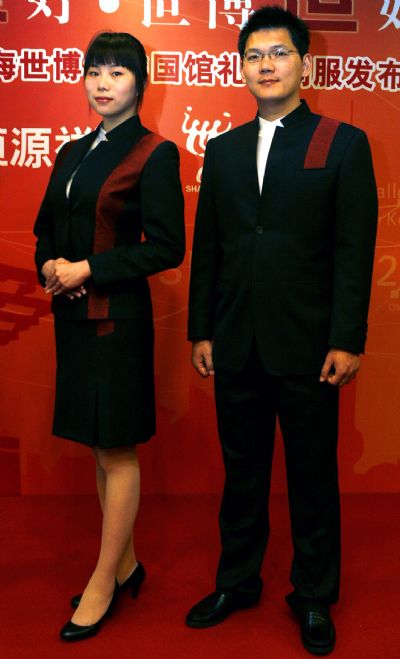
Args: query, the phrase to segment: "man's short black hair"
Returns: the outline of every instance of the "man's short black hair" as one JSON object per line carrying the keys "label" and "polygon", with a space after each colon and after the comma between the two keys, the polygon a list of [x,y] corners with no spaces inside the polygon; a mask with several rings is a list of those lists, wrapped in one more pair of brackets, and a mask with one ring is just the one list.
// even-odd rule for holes
{"label": "man's short black hair", "polygon": [[239,35],[238,44],[238,48],[241,58],[243,59],[247,40],[252,33],[262,30],[282,29],[286,29],[289,33],[293,42],[302,58],[309,50],[310,38],[308,27],[304,21],[293,14],[289,11],[285,10],[281,7],[275,5],[261,7],[252,14],[247,22],[242,28]]}

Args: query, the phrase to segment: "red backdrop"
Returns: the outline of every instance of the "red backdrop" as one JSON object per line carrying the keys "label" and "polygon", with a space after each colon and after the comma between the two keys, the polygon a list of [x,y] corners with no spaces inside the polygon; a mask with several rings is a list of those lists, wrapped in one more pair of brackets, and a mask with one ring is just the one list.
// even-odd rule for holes
{"label": "red backdrop", "polygon": [[[156,371],[158,402],[158,436],[141,450],[145,492],[218,492],[223,478],[217,439],[211,380],[202,381],[190,367],[190,346],[186,341],[187,295],[193,225],[204,147],[208,138],[254,117],[255,103],[240,82],[236,44],[240,24],[253,9],[268,3],[255,0],[21,0],[0,0],[0,80],[1,88],[0,147],[1,246],[0,273],[1,413],[0,428],[0,494],[82,493],[94,492],[92,457],[86,448],[51,436],[54,369],[53,319],[49,312],[49,301],[37,284],[33,266],[33,223],[57,150],[66,139],[74,139],[97,124],[98,118],[89,112],[82,86],[81,57],[92,34],[104,30],[130,31],[144,43],[149,57],[150,82],[141,115],[145,125],[178,143],[181,155],[181,171],[186,200],[187,255],[181,268],[151,278],[156,331]],[[400,2],[396,0],[285,0],[277,2],[307,20],[312,31],[313,74],[304,86],[304,96],[314,110],[357,125],[367,130],[373,151],[380,198],[379,229],[370,315],[369,341],[358,380],[342,392],[340,454],[342,490],[347,491],[394,491],[399,481],[398,424],[399,417],[400,221],[400,142],[399,115],[400,63],[399,58]],[[276,492],[285,488],[282,449],[278,441],[273,487]]]}

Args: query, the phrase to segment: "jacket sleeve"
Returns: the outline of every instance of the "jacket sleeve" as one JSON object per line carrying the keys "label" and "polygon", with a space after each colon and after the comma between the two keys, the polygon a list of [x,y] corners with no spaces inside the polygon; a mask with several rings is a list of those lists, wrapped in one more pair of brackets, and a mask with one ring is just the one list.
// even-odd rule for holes
{"label": "jacket sleeve", "polygon": [[143,242],[121,245],[88,258],[93,279],[96,285],[105,285],[142,276],[148,276],[169,268],[177,267],[183,260],[185,248],[184,211],[183,197],[179,173],[179,153],[175,144],[166,140],[156,148],[147,161],[140,178],[141,215],[144,238]]}
{"label": "jacket sleeve", "polygon": [[189,299],[188,339],[192,341],[203,339],[212,340],[214,333],[214,321],[216,302],[216,285],[220,259],[220,251],[217,220],[217,212],[213,187],[212,155],[213,145],[211,139],[206,147],[203,171],[195,222],[191,268]]}
{"label": "jacket sleeve", "polygon": [[364,352],[367,330],[367,319],[370,296],[378,213],[377,192],[369,143],[364,132],[357,130],[346,150],[338,176],[336,204],[334,275],[334,285],[329,344],[333,347],[356,353]]}
{"label": "jacket sleeve", "polygon": [[37,238],[34,257],[39,281],[42,286],[45,286],[45,279],[42,274],[41,269],[46,261],[57,258],[53,240],[53,216],[49,206],[49,189],[53,178],[56,174],[57,168],[60,162],[72,144],[68,142],[58,152],[45,194],[38,213],[34,226],[34,234]]}

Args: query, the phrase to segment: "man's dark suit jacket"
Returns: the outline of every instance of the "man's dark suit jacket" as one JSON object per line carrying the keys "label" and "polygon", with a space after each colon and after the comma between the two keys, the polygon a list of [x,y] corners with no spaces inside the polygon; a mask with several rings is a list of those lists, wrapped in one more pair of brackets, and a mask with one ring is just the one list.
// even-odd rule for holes
{"label": "man's dark suit jacket", "polygon": [[307,157],[312,137],[321,119],[303,103],[281,121],[285,128],[276,128],[267,163],[261,196],[258,187],[256,152],[259,128],[259,118],[207,142],[194,238],[189,313],[189,339],[212,339],[214,366],[235,372],[244,366],[254,335],[265,368],[272,374],[281,375],[319,373],[330,346],[359,354],[365,345],[377,218],[377,195],[369,145],[363,131],[344,123],[338,125],[324,163],[315,165]]}
{"label": "man's dark suit jacket", "polygon": [[[134,319],[149,316],[150,296],[146,277],[165,269],[179,265],[184,255],[184,235],[183,198],[179,176],[179,154],[175,144],[152,135],[156,140],[155,147],[145,161],[139,153],[151,133],[142,126],[138,116],[134,116],[107,133],[107,141],[103,141],[85,157],[98,131],[65,145],[58,155],[46,193],[35,224],[34,232],[38,239],[35,258],[40,280],[45,283],[40,269],[48,259],[63,257],[71,261],[88,259],[92,273],[87,296],[71,301],[64,296],[53,296],[52,309],[57,316],[78,319],[87,318]],[[65,186],[78,166],[67,200]]]}

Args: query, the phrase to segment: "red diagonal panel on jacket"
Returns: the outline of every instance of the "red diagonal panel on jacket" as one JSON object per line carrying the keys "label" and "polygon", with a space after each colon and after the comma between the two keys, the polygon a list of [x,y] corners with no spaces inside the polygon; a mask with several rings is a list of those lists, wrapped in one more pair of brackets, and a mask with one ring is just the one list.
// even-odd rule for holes
{"label": "red diagonal panel on jacket", "polygon": [[316,128],[309,144],[304,163],[304,168],[321,168],[325,167],[330,148],[340,122],[336,120],[324,117],[321,118]]}
{"label": "red diagonal panel on jacket", "polygon": [[[158,145],[165,140],[159,136],[149,132],[140,141],[115,169],[101,188],[96,207],[96,224],[93,253],[98,254],[114,247],[116,234],[115,229],[115,223],[124,203],[123,196],[117,194],[120,189],[132,189],[138,180],[145,164],[151,154]],[[88,303],[88,319],[107,319],[109,311],[109,295],[91,288]]]}

